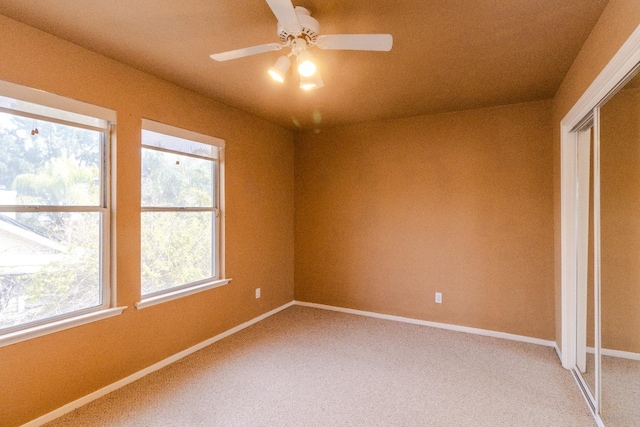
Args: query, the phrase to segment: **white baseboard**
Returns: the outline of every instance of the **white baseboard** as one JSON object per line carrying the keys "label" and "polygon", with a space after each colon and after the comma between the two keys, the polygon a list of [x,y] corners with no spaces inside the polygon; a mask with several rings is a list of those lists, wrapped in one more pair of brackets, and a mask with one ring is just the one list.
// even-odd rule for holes
{"label": "white baseboard", "polygon": [[158,370],[214,343],[273,315],[293,305],[293,301],[290,302],[250,320],[215,336],[180,352],[152,365],[129,376],[63,406],[23,425],[22,427],[35,427],[40,426],[64,415],[103,396],[135,381],[153,372]]}
{"label": "white baseboard", "polygon": [[553,345],[554,348],[561,363],[562,363],[562,353],[557,343],[558,342],[554,342]]}
{"label": "white baseboard", "polygon": [[[627,359],[633,360],[640,361],[640,353],[629,352],[625,351],[609,349],[602,348],[600,353],[604,356],[608,356]],[[587,353],[594,354],[596,350],[592,347],[587,347]]]}
{"label": "white baseboard", "polygon": [[400,322],[462,332],[491,337],[511,340],[551,347],[556,347],[556,351],[559,351],[554,341],[545,340],[536,338],[501,332],[443,323],[434,322],[417,319],[378,313],[314,303],[298,301],[293,301],[296,305],[334,311]]}

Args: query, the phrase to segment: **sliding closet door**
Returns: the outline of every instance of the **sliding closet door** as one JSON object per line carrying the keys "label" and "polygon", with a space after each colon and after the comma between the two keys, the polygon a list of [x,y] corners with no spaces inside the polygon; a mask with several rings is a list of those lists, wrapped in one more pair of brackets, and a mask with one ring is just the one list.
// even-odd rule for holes
{"label": "sliding closet door", "polygon": [[627,81],[624,86],[605,98],[575,130],[576,154],[576,358],[575,371],[594,412],[609,427],[640,425],[640,188],[640,76]]}
{"label": "sliding closet door", "polygon": [[601,357],[602,398],[601,415],[607,426],[627,426],[640,425],[640,77],[635,77],[600,107],[600,133],[601,231],[602,243],[601,266],[601,297],[600,310],[602,323],[601,330]]}
{"label": "sliding closet door", "polygon": [[571,368],[600,426],[640,426],[640,72],[640,27],[638,27],[562,120],[560,154],[562,286],[562,359],[564,367]]}

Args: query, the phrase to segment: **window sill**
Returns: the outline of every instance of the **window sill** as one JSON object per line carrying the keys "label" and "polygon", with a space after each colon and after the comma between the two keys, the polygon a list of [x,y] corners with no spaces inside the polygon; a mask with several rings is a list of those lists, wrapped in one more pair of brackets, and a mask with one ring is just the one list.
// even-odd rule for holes
{"label": "window sill", "polygon": [[190,295],[225,285],[229,283],[232,279],[222,279],[202,284],[169,292],[163,294],[141,299],[141,301],[136,303],[135,305],[137,309],[141,309]]}
{"label": "window sill", "polygon": [[119,315],[128,307],[124,306],[122,307],[109,308],[55,321],[8,333],[0,336],[0,347],[6,346],[41,336],[57,332],[100,320]]}

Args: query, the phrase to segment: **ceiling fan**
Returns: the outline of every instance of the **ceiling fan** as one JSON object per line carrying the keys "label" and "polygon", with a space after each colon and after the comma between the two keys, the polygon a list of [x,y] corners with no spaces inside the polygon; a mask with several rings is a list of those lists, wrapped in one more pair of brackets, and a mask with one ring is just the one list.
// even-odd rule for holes
{"label": "ceiling fan", "polygon": [[322,82],[311,54],[308,49],[316,46],[321,49],[340,50],[390,51],[393,41],[391,34],[345,34],[319,35],[319,22],[312,17],[307,9],[300,6],[294,7],[291,0],[265,0],[278,20],[277,33],[281,43],[269,43],[210,55],[212,59],[220,62],[272,51],[278,51],[284,48],[291,48],[290,53],[279,57],[275,65],[269,69],[269,73],[273,79],[279,82],[284,82],[285,76],[291,65],[291,57],[295,57],[297,62],[301,88],[307,90],[315,89],[323,86]]}

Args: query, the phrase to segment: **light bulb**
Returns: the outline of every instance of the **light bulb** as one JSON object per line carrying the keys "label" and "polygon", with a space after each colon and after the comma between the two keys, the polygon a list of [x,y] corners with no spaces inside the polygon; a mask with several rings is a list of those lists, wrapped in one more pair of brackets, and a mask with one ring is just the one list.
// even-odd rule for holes
{"label": "light bulb", "polygon": [[309,77],[313,75],[316,71],[316,66],[313,62],[313,58],[311,54],[306,50],[304,50],[299,53],[297,58],[298,60],[298,71],[301,76]]}
{"label": "light bulb", "polygon": [[316,88],[316,84],[312,82],[307,82],[305,83],[301,83],[300,85],[301,89],[308,91],[313,89]]}
{"label": "light bulb", "polygon": [[276,81],[283,83],[284,81],[284,77],[279,71],[272,68],[268,70],[269,75]]}

